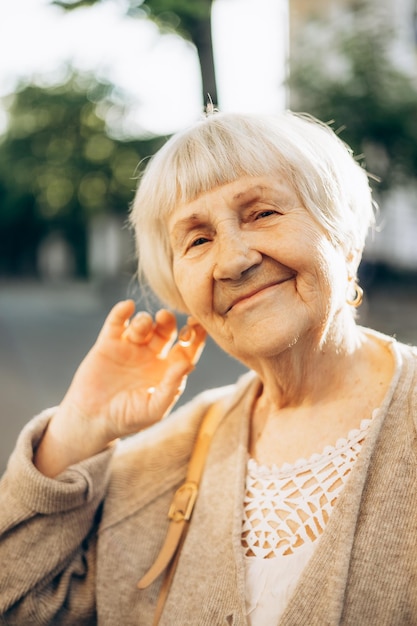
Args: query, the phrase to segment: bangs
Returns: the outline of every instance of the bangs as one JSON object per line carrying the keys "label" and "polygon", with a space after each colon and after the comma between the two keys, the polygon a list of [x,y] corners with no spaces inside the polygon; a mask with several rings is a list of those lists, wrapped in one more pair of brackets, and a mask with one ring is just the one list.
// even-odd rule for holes
{"label": "bangs", "polygon": [[174,169],[177,173],[177,200],[183,204],[194,200],[199,196],[215,188],[232,182],[244,176],[258,176],[267,175],[278,169],[277,159],[278,155],[276,149],[266,144],[264,137],[230,136],[200,138],[198,142],[199,137],[192,137],[176,155]]}
{"label": "bangs", "polygon": [[[203,122],[198,126],[169,140],[162,150],[163,155],[158,154],[148,167],[147,178],[154,179],[155,174],[163,183],[153,195],[154,218],[163,219],[175,209],[178,204],[187,203],[218,186],[224,185],[234,181],[243,176],[260,176],[275,173],[283,169],[283,158],[261,124],[247,123],[243,120],[237,125],[235,119],[230,129],[227,118],[220,116],[219,120],[210,119],[208,123]],[[144,193],[149,197],[147,188]]]}

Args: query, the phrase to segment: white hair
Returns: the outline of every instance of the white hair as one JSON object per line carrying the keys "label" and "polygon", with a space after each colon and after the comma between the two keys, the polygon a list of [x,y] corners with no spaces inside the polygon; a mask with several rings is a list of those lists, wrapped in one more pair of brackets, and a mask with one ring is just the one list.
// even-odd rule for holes
{"label": "white hair", "polygon": [[172,271],[172,254],[167,226],[167,218],[179,204],[193,201],[201,194],[245,176],[284,175],[295,190],[304,206],[324,229],[335,246],[341,246],[347,257],[350,253],[359,259],[364,246],[366,235],[374,220],[374,208],[367,173],[355,159],[350,148],[341,140],[329,126],[307,115],[287,111],[273,116],[226,113],[214,113],[175,135],[151,158],[140,180],[130,216],[131,223],[135,230],[139,262],[139,272],[162,302],[180,310],[186,310],[175,283]]}

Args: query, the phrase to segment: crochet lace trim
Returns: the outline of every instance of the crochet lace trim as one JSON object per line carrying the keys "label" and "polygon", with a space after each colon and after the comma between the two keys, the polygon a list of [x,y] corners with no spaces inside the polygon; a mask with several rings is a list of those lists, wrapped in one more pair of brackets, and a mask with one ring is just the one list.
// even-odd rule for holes
{"label": "crochet lace trim", "polygon": [[265,559],[293,554],[296,549],[319,538],[323,532],[335,503],[343,488],[358,456],[371,421],[367,419],[362,421],[359,429],[352,430],[346,439],[339,439],[335,446],[327,446],[321,454],[313,454],[308,460],[301,459],[292,465],[286,463],[282,467],[258,465],[254,459],[249,459],[247,468],[246,487],[241,540],[245,556]]}

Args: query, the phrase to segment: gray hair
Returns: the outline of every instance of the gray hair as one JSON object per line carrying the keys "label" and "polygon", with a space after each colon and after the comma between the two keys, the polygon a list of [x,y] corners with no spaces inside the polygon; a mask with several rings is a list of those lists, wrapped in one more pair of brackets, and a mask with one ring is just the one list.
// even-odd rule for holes
{"label": "gray hair", "polygon": [[374,208],[367,173],[355,159],[350,148],[341,140],[329,126],[307,115],[285,112],[273,116],[224,113],[215,113],[197,122],[189,128],[172,136],[162,148],[151,158],[140,180],[130,215],[131,223],[135,230],[139,262],[139,274],[148,284],[161,301],[178,310],[186,310],[175,283],[172,271],[172,253],[167,226],[167,218],[179,204],[195,200],[199,195],[244,176],[284,175],[295,190],[304,206],[324,229],[335,246],[341,246],[347,257],[351,254],[360,259],[369,227],[374,223]]}

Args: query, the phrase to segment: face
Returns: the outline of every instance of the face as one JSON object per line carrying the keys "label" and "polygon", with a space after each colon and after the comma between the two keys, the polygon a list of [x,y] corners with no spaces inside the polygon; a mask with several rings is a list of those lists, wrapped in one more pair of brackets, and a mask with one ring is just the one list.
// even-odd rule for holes
{"label": "face", "polygon": [[344,302],[347,269],[345,259],[341,251],[335,248],[322,228],[302,205],[295,191],[281,175],[260,177],[244,177],[203,194],[194,201],[178,206],[170,217],[168,225],[173,253],[173,272],[177,287],[190,313],[195,317],[222,348],[251,367],[256,359],[273,357],[288,348],[305,342],[321,344]]}

